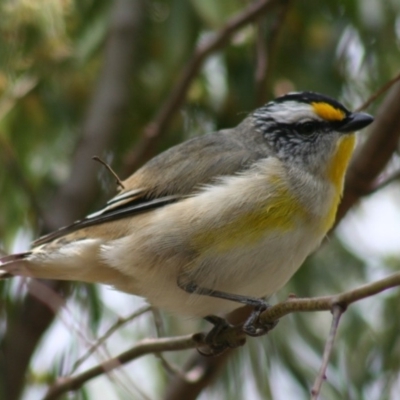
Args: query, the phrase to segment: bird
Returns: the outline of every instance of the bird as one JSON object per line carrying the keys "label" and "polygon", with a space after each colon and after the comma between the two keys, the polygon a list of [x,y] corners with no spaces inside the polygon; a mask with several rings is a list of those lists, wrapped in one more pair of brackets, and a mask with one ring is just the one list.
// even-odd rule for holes
{"label": "bird", "polygon": [[374,118],[366,113],[350,111],[337,100],[316,92],[291,92],[276,98],[252,112],[236,127],[192,138],[159,154],[122,182],[122,189],[102,209],[70,225],[36,240],[29,251],[0,258],[0,278],[22,276],[36,278],[102,283],[124,292],[144,297],[152,306],[180,315],[205,318],[215,324],[243,303],[258,311],[245,323],[245,332],[255,335],[254,322],[260,311],[265,309],[265,299],[279,290],[295,273],[309,254],[317,248],[333,224],[343,191],[345,174],[355,146],[355,132],[371,124]]}

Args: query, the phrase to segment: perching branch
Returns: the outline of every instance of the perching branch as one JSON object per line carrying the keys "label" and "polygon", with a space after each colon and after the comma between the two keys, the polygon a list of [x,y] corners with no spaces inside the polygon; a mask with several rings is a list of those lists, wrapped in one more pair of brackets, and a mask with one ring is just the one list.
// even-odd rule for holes
{"label": "perching branch", "polygon": [[351,304],[355,302],[377,294],[394,287],[400,286],[400,273],[396,273],[380,280],[364,285],[358,288],[330,296],[324,296],[312,298],[304,298],[290,297],[285,301],[277,304],[271,307],[262,313],[260,320],[262,322],[270,322],[275,321],[290,313],[297,312],[324,311],[329,311],[334,309],[334,307],[338,305],[344,309]]}
{"label": "perching branch", "polygon": [[169,338],[153,339],[145,339],[137,343],[137,345],[116,357],[110,359],[74,377],[68,378],[60,378],[50,389],[44,400],[56,399],[60,395],[69,391],[78,389],[87,381],[112,370],[128,362],[147,354],[170,351],[174,351],[187,349],[196,347],[196,343],[193,339],[192,335]]}
{"label": "perching branch", "polygon": [[[189,349],[206,345],[193,338],[201,336],[198,334],[178,337],[155,339],[145,339],[129,350],[80,374],[73,377],[61,378],[50,388],[45,400],[55,399],[60,395],[68,391],[75,390],[81,387],[87,381],[112,370],[126,363],[148,354]],[[372,296],[394,287],[400,286],[400,272],[375,282],[336,295],[312,298],[298,298],[291,296],[285,301],[277,304],[264,311],[260,317],[260,322],[263,323],[275,321],[284,316],[294,312],[317,311],[331,311],[336,315],[339,308],[343,313],[348,306],[355,302]],[[222,341],[226,338],[231,337],[235,335],[239,338],[243,338],[242,328],[243,324],[238,324],[229,330],[225,330],[218,336],[218,340]],[[337,328],[338,320],[337,320],[328,341],[324,363],[322,368],[326,369],[327,359],[332,348],[333,340]]]}

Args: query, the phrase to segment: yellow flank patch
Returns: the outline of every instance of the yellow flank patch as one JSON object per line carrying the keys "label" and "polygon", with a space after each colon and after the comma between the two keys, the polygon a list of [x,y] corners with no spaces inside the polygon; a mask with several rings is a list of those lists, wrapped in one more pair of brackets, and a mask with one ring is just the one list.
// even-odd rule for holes
{"label": "yellow flank patch", "polygon": [[320,117],[328,121],[340,121],[345,117],[345,113],[341,110],[336,108],[329,104],[324,102],[314,102],[310,104],[313,106],[313,107],[316,114]]}
{"label": "yellow flank patch", "polygon": [[228,251],[238,246],[250,245],[254,244],[269,232],[281,233],[295,229],[298,223],[309,219],[309,215],[303,205],[299,203],[287,189],[282,188],[276,190],[274,197],[270,199],[267,205],[261,206],[259,210],[249,211],[242,213],[235,218],[232,218],[230,222],[198,236],[194,240],[194,246],[197,248],[208,248],[210,247],[219,252]]}

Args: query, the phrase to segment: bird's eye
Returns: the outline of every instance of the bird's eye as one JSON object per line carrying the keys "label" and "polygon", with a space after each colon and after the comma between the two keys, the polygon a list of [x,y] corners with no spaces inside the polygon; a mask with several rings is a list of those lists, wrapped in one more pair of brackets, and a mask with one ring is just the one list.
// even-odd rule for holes
{"label": "bird's eye", "polygon": [[299,124],[297,127],[297,132],[302,135],[312,135],[316,130],[316,125],[312,122],[310,121]]}

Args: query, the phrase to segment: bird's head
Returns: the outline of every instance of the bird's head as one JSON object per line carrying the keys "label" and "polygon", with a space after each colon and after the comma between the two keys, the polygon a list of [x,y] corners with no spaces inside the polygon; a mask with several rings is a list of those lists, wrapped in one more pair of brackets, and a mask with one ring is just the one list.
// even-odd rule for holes
{"label": "bird's head", "polygon": [[253,122],[256,128],[261,134],[274,155],[289,164],[315,171],[324,167],[341,169],[346,167],[354,146],[354,132],[367,126],[373,122],[373,117],[365,113],[357,112],[351,112],[339,102],[325,95],[312,92],[293,92],[277,98],[258,109],[252,114]]}

